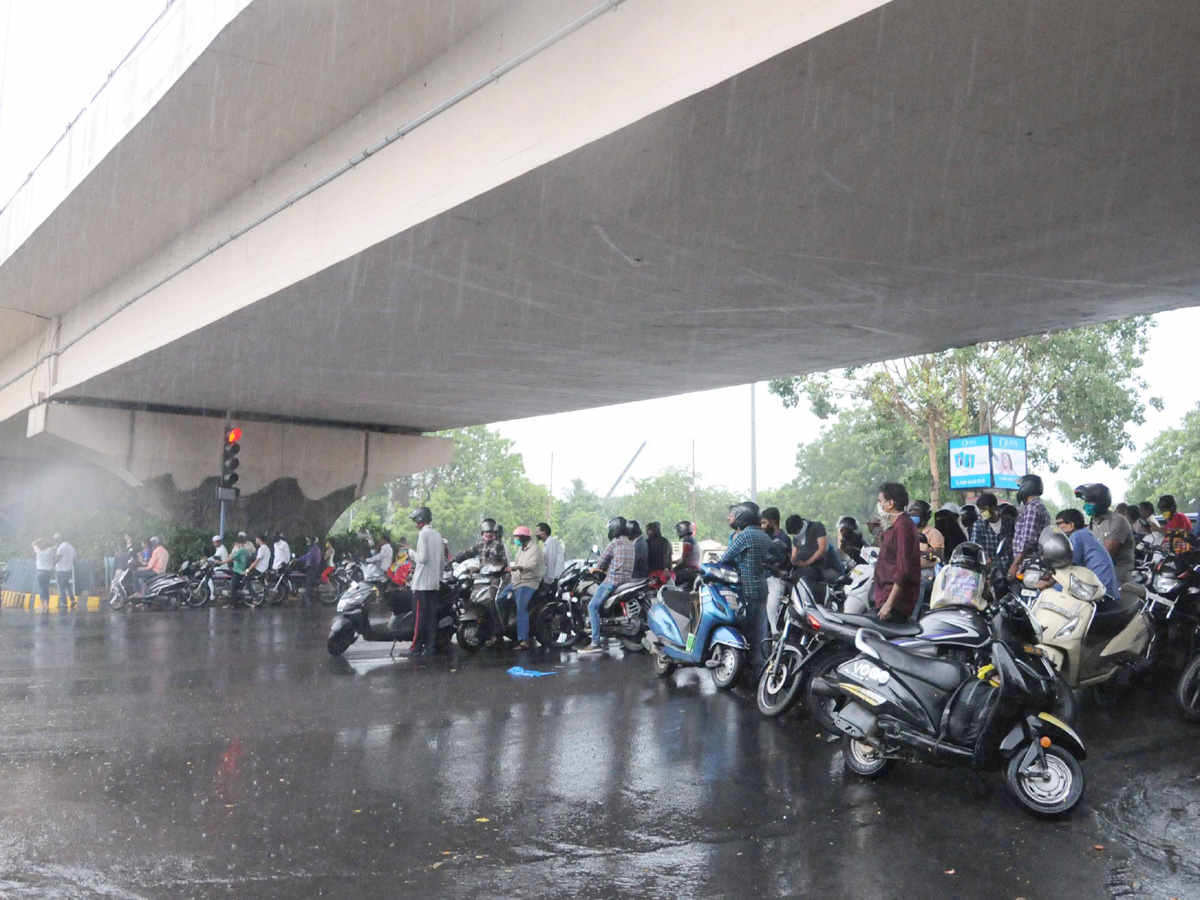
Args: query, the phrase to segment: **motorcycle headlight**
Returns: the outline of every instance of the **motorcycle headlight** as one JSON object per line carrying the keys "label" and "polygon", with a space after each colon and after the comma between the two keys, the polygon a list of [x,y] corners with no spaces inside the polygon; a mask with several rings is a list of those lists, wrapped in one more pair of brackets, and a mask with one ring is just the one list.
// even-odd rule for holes
{"label": "motorcycle headlight", "polygon": [[1163,594],[1168,593],[1176,589],[1178,585],[1178,578],[1160,574],[1155,576],[1152,584],[1152,588],[1156,593]]}
{"label": "motorcycle headlight", "polygon": [[1068,593],[1080,600],[1087,601],[1092,601],[1104,590],[1101,586],[1088,584],[1072,574],[1070,577],[1068,588]]}
{"label": "motorcycle headlight", "polygon": [[1062,638],[1070,636],[1074,632],[1078,626],[1080,621],[1079,616],[1073,617],[1056,632],[1055,638]]}

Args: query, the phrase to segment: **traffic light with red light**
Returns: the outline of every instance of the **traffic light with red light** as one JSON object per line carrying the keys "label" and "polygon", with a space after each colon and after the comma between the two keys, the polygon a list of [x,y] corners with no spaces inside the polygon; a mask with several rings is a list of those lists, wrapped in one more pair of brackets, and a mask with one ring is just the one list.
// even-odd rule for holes
{"label": "traffic light with red light", "polygon": [[239,479],[237,472],[240,463],[238,459],[242,430],[236,426],[226,431],[225,440],[222,456],[221,485],[224,488],[233,488]]}

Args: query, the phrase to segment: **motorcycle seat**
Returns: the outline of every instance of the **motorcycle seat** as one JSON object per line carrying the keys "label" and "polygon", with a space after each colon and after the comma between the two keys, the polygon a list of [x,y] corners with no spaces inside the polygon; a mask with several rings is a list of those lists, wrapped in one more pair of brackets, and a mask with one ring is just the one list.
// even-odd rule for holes
{"label": "motorcycle seat", "polygon": [[934,658],[911,653],[889,642],[877,632],[863,631],[862,636],[863,642],[878,655],[879,661],[895,672],[908,675],[947,692],[954,690],[969,677],[970,673],[961,662]]}
{"label": "motorcycle seat", "polygon": [[883,621],[871,616],[865,615],[838,613],[837,618],[847,625],[857,628],[866,628],[880,633],[888,640],[900,637],[912,637],[918,635],[921,631],[920,625],[914,623]]}
{"label": "motorcycle seat", "polygon": [[646,589],[649,585],[649,579],[645,578],[622,583],[616,586],[612,592],[611,597],[616,597],[638,592]]}
{"label": "motorcycle seat", "polygon": [[1118,598],[1106,596],[1097,604],[1096,612],[1089,630],[1091,636],[1099,638],[1112,638],[1121,632],[1140,610],[1141,601],[1136,592],[1122,590],[1122,596]]}

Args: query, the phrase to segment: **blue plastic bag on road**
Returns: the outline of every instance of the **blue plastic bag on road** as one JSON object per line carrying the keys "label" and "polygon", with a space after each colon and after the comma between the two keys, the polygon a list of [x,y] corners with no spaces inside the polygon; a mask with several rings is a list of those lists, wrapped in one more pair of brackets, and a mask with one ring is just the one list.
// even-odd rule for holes
{"label": "blue plastic bag on road", "polygon": [[551,671],[541,671],[526,669],[519,666],[515,666],[507,670],[507,673],[514,677],[525,677],[532,678],[555,675],[559,673]]}

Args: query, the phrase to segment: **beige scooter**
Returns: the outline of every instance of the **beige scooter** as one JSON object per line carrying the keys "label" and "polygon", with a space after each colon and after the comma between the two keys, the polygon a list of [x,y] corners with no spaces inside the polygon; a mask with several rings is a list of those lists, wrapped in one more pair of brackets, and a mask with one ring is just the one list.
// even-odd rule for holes
{"label": "beige scooter", "polygon": [[[1066,535],[1056,529],[1048,528],[1055,535],[1040,538],[1041,556],[1024,572],[1021,596],[1042,629],[1040,647],[1072,689],[1104,684],[1114,679],[1123,687],[1131,680],[1137,662],[1151,642],[1154,630],[1153,620],[1142,608],[1144,599],[1133,585],[1125,585],[1119,598],[1106,597],[1104,586],[1090,569],[1071,564],[1070,543]],[[1065,565],[1062,550],[1056,537],[1066,542]]]}

